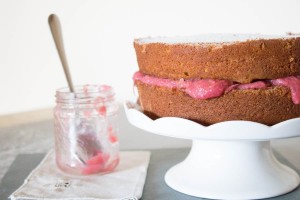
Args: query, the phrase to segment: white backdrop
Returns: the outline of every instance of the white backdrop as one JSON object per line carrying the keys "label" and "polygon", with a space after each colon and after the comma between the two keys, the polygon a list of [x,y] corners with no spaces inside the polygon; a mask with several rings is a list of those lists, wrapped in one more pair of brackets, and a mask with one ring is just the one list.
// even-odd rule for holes
{"label": "white backdrop", "polygon": [[63,28],[65,46],[75,85],[91,83],[112,85],[116,92],[118,101],[123,101],[132,94],[133,83],[131,78],[133,73],[138,69],[133,44],[133,38],[153,36],[195,35],[201,33],[257,33],[280,34],[287,32],[300,32],[300,1],[294,0],[265,1],[259,0],[244,1],[240,0],[236,1],[223,0],[217,1],[185,0],[179,1],[169,0],[23,0],[0,0],[0,115],[46,108],[54,106],[54,97],[55,89],[67,85],[64,77],[63,72],[48,26],[47,19],[49,14],[55,13],[60,17]]}

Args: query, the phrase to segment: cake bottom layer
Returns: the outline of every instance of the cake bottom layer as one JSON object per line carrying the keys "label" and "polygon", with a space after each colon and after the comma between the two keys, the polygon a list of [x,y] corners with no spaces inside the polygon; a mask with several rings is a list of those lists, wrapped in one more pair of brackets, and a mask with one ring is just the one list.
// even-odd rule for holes
{"label": "cake bottom layer", "polygon": [[257,122],[269,125],[273,125],[289,119],[300,117],[300,104],[297,105],[292,102],[291,93],[289,88],[280,86],[274,86],[263,89],[234,90],[219,97],[205,100],[194,99],[181,90],[145,84],[139,81],[136,81],[136,85],[138,89],[139,97],[139,102],[145,114],[154,119],[162,117],[179,117],[189,119],[204,125],[209,125],[220,122],[234,120],[244,120]]}

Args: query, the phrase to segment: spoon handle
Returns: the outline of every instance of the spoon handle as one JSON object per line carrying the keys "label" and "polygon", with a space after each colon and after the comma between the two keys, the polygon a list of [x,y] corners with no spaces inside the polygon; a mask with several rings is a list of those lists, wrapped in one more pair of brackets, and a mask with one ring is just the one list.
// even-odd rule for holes
{"label": "spoon handle", "polygon": [[64,71],[68,84],[69,88],[71,92],[74,92],[74,88],[71,76],[68,65],[65,53],[63,41],[61,26],[58,16],[54,14],[51,14],[48,19],[49,24],[52,34],[57,50],[63,67]]}

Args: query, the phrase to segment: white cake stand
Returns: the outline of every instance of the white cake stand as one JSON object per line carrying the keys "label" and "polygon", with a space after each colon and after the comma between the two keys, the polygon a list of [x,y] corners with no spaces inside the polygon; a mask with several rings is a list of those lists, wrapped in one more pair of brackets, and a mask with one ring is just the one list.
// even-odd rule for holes
{"label": "white cake stand", "polygon": [[257,199],[273,197],[289,192],[296,188],[299,184],[299,177],[296,172],[278,161],[273,154],[270,144],[270,140],[275,139],[287,138],[300,136],[300,118],[293,119],[282,122],[273,126],[268,126],[258,123],[247,121],[231,121],[219,123],[206,127],[192,121],[180,118],[170,117],[166,117],[153,120],[143,114],[135,103],[130,102],[126,102],[124,106],[128,120],[133,125],[144,130],[160,135],[193,140],[193,145],[189,154],[185,160],[169,169],[165,176],[165,180],[168,185],[175,190],[193,196],[214,199]]}

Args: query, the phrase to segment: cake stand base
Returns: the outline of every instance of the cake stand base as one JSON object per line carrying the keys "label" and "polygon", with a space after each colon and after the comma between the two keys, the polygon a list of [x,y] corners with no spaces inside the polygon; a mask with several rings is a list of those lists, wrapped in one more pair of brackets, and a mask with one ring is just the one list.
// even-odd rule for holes
{"label": "cake stand base", "polygon": [[296,188],[299,184],[299,177],[296,172],[278,161],[273,154],[269,141],[220,140],[193,140],[193,144],[190,152],[186,159],[182,162],[169,169],[165,176],[165,180],[168,185],[175,190],[193,196],[214,199],[257,199],[273,197],[289,192]]}

